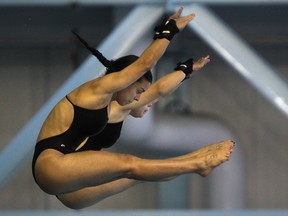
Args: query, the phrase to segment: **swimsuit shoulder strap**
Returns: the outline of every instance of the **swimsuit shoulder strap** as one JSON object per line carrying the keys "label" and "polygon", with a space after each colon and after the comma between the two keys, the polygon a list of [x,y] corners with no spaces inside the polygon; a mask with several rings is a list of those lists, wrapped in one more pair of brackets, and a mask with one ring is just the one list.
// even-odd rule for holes
{"label": "swimsuit shoulder strap", "polygon": [[67,95],[65,96],[68,101],[74,106],[74,103],[69,99]]}

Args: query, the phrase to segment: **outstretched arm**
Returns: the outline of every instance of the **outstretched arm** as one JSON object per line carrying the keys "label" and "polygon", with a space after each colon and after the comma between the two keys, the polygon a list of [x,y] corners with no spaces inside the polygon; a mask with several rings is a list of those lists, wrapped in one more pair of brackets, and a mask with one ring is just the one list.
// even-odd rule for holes
{"label": "outstretched arm", "polygon": [[[167,48],[170,42],[167,38],[163,38],[159,39],[155,39],[150,45],[140,56],[135,62],[122,70],[118,72],[109,74],[101,78],[100,86],[101,84],[101,89],[108,93],[116,92],[127,87],[137,80],[142,76],[156,64],[163,54]],[[177,12],[170,17],[174,18],[176,26],[180,31],[185,28],[186,25],[194,18],[195,14],[191,14],[183,17],[179,17],[183,9],[184,8],[180,8]],[[100,83],[97,83],[98,88]]]}
{"label": "outstretched arm", "polygon": [[[141,107],[152,102],[154,103],[156,102],[163,97],[170,94],[176,90],[181,84],[184,79],[186,78],[186,74],[181,71],[182,70],[178,70],[172,72],[167,75],[166,75],[158,80],[153,84],[151,86],[148,90],[141,94],[139,101],[135,101],[130,104],[126,105],[121,108],[124,110],[134,109],[140,107]],[[194,75],[208,63],[210,62],[210,58],[209,55],[205,57],[203,57],[197,61],[193,64],[193,72],[189,77],[189,78]]]}

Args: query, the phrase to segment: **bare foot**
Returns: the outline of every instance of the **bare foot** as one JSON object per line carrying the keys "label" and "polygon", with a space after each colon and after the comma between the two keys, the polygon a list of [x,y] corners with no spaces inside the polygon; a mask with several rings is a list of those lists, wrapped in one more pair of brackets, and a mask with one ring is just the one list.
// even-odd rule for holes
{"label": "bare foot", "polygon": [[203,147],[195,151],[190,153],[192,155],[190,156],[195,156],[199,154],[203,154],[204,151],[208,152],[218,150],[220,150],[226,147],[226,143],[228,142],[228,143],[232,144],[231,150],[233,151],[233,149],[235,146],[235,142],[231,140],[226,140],[224,141],[219,141],[221,142],[211,144]]}
{"label": "bare foot", "polygon": [[209,152],[222,149],[225,142],[231,142],[233,145],[231,149],[231,154],[233,150],[234,145],[235,147],[235,142],[231,140],[225,140],[220,142],[211,144],[203,147],[187,154],[175,157],[174,158],[170,158],[170,160],[184,160],[197,157],[200,153],[200,156],[203,155],[204,152]]}
{"label": "bare foot", "polygon": [[208,175],[213,169],[228,160],[229,160],[235,144],[234,142],[230,140],[225,140],[227,141],[224,141],[206,146],[192,153],[194,157],[191,157],[199,163],[199,167],[197,173],[204,177]]}

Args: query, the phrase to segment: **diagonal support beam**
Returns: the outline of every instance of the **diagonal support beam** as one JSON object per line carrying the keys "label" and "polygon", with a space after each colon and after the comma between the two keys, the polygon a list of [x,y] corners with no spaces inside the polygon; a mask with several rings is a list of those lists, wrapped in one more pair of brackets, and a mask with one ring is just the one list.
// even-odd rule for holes
{"label": "diagonal support beam", "polygon": [[212,13],[209,9],[202,5],[197,4],[193,4],[183,12],[194,11],[197,15],[194,21],[188,25],[213,48],[230,64],[270,101],[275,106],[288,117],[288,87],[279,74],[271,65],[255,52],[252,48],[227,26]]}
{"label": "diagonal support beam", "polygon": [[[100,71],[103,66],[92,56],[87,59],[63,85],[40,110],[36,114],[5,148],[0,155],[0,175],[0,190],[4,185],[22,166],[31,156],[39,130],[43,122],[50,111],[59,100],[76,87],[85,82],[92,79],[96,76],[94,71]],[[98,49],[110,58],[117,57],[127,54],[128,50],[147,32],[147,29],[151,29],[155,22],[164,14],[164,8],[160,7],[146,6],[137,6],[122,22],[101,44]],[[133,31],[131,31],[131,26],[133,26]]]}

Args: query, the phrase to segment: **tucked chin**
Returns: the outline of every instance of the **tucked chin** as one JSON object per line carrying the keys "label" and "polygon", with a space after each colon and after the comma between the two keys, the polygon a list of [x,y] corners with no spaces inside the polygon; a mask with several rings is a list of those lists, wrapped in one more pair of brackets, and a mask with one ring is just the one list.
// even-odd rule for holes
{"label": "tucked chin", "polygon": [[116,101],[120,104],[119,105],[123,106],[127,104],[127,102],[121,101]]}
{"label": "tucked chin", "polygon": [[132,102],[126,102],[128,101],[120,103],[118,103],[122,106],[124,106],[130,104]]}
{"label": "tucked chin", "polygon": [[122,106],[126,105],[130,103],[132,103],[126,100],[117,100],[118,103]]}

